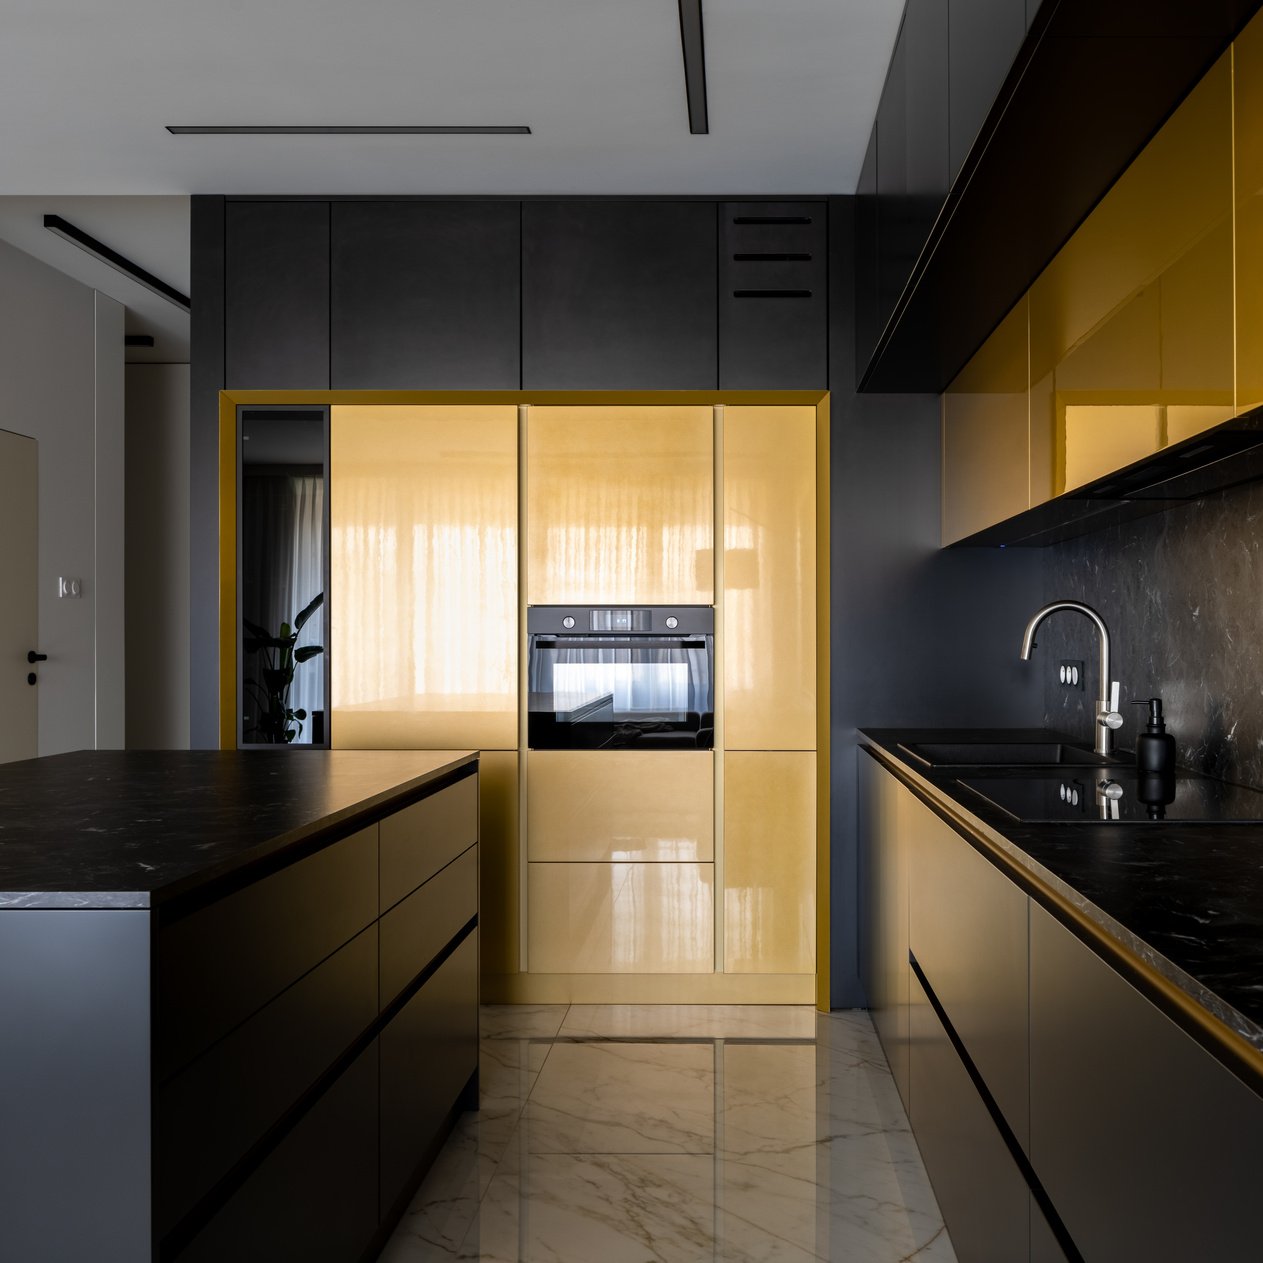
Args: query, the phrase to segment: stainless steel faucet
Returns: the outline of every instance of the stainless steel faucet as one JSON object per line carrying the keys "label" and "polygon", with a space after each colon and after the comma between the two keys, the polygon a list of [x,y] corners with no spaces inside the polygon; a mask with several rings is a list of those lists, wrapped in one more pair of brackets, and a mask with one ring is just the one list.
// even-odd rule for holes
{"label": "stainless steel faucet", "polygon": [[1118,712],[1120,687],[1118,681],[1111,681],[1110,637],[1106,624],[1098,612],[1085,604],[1074,601],[1056,601],[1045,606],[1035,613],[1026,627],[1021,648],[1021,659],[1027,662],[1036,645],[1034,639],[1036,631],[1045,618],[1054,613],[1065,610],[1081,613],[1095,625],[1099,637],[1100,659],[1100,696],[1097,702],[1095,751],[1099,754],[1110,755],[1114,751],[1114,732],[1123,724],[1123,716]]}

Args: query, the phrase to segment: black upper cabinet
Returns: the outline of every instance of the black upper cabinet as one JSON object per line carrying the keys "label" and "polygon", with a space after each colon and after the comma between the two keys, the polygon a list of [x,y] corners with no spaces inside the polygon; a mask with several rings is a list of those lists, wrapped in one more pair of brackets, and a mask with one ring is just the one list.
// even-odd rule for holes
{"label": "black upper cabinet", "polygon": [[524,389],[715,389],[717,385],[717,321],[716,317],[717,205],[704,202],[568,201],[524,203],[522,222],[522,385]]}
{"label": "black upper cabinet", "polygon": [[519,290],[520,204],[513,202],[350,201],[334,203],[332,223],[332,350],[331,383],[332,389],[518,389],[520,380]]}
{"label": "black upper cabinet", "polygon": [[948,10],[942,0],[908,0],[904,23],[904,41],[906,45],[906,192],[905,229],[908,241],[918,254],[929,236],[949,190],[949,140],[948,113],[944,106],[948,93]]}
{"label": "black upper cabinet", "polygon": [[827,231],[825,202],[781,203],[760,202],[722,204],[719,310],[719,388],[724,389],[806,389],[827,387]]}
{"label": "black upper cabinet", "polygon": [[1027,0],[950,0],[948,22],[950,176],[954,180],[971,148],[1012,65],[1024,38],[1027,27]]}
{"label": "black upper cabinet", "polygon": [[879,248],[877,204],[877,174],[878,130],[874,124],[857,183],[855,211],[855,295],[856,363],[857,376],[861,375],[871,359],[884,324],[879,318],[878,285]]}
{"label": "black upper cabinet", "polygon": [[225,384],[227,389],[329,389],[329,202],[254,202],[229,202],[226,207],[225,324]]}

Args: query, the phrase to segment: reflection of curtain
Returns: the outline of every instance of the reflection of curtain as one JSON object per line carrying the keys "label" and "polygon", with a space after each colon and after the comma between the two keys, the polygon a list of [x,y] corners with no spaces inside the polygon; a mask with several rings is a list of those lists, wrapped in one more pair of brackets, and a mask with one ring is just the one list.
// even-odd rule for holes
{"label": "reflection of curtain", "polygon": [[532,694],[551,694],[557,712],[571,711],[596,698],[612,694],[614,713],[694,711],[702,715],[712,710],[712,683],[710,677],[710,654],[707,650],[663,647],[630,647],[626,649],[565,648],[533,650],[529,666],[529,689]]}
{"label": "reflection of curtain", "polygon": [[[285,474],[259,474],[247,469],[242,485],[242,616],[276,634],[282,623],[288,622],[323,589],[322,540],[324,486],[322,477]],[[289,706],[309,712],[298,740],[310,743],[312,732],[311,711],[324,708],[323,659],[318,656],[296,667]],[[299,636],[298,645],[325,644],[323,607],[310,618]],[[246,658],[245,670],[257,667],[258,659]]]}

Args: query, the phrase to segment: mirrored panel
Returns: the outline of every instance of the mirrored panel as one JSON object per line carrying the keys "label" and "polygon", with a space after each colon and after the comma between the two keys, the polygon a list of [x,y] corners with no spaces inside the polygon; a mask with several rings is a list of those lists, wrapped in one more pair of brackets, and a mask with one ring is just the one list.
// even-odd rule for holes
{"label": "mirrored panel", "polygon": [[238,521],[239,707],[239,745],[244,746],[327,746],[328,657],[325,648],[325,595],[327,591],[327,478],[328,414],[326,409],[242,408],[238,411],[239,455]]}

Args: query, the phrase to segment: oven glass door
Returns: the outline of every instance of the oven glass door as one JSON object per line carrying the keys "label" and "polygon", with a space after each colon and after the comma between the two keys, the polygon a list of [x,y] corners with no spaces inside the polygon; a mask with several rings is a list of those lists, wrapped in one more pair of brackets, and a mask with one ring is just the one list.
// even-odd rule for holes
{"label": "oven glass door", "polygon": [[531,749],[713,749],[712,636],[663,637],[559,636],[536,634],[530,637],[528,739]]}

